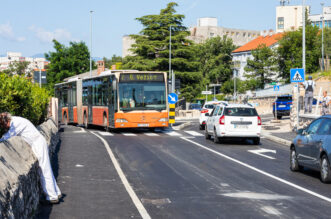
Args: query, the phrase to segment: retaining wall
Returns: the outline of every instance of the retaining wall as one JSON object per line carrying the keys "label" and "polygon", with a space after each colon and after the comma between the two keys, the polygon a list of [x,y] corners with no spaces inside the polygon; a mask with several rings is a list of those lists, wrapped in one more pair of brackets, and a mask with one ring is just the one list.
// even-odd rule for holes
{"label": "retaining wall", "polygon": [[[0,218],[32,218],[37,209],[42,191],[40,186],[38,170],[38,163],[37,159],[33,153],[31,147],[20,137],[13,137],[10,139],[0,144]],[[49,152],[51,157],[54,156],[56,147],[59,141],[59,136],[57,127],[53,120],[49,119],[37,128],[45,137],[49,146]]]}

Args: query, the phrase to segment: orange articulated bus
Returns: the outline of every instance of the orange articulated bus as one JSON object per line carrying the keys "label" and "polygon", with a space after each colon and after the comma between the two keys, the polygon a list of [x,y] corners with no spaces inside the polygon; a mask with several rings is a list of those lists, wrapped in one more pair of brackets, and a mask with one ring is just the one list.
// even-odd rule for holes
{"label": "orange articulated bus", "polygon": [[168,127],[167,79],[167,74],[163,72],[132,71],[124,70],[122,71],[109,71],[102,73],[98,76],[81,79],[77,78],[71,81],[55,85],[55,94],[59,101],[59,121],[65,124],[74,123],[87,127],[91,124],[105,127],[107,129],[149,127],[147,128]]}

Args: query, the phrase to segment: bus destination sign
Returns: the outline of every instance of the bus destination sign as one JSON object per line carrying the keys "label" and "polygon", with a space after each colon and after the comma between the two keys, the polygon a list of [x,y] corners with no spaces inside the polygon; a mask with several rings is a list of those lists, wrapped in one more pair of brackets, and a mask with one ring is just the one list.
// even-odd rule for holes
{"label": "bus destination sign", "polygon": [[126,74],[121,74],[120,78],[120,82],[163,82],[164,80],[163,74],[149,73],[130,73]]}

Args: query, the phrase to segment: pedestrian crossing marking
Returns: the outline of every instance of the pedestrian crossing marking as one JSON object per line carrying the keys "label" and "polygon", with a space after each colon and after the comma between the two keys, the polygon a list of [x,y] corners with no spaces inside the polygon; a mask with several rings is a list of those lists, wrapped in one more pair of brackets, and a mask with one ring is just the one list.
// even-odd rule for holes
{"label": "pedestrian crossing marking", "polygon": [[204,135],[200,133],[195,131],[184,131],[187,133],[193,136],[202,136]]}
{"label": "pedestrian crossing marking", "polygon": [[132,133],[121,133],[125,136],[136,136],[136,134]]}
{"label": "pedestrian crossing marking", "polygon": [[105,136],[113,136],[113,134],[108,132],[98,132],[100,135]]}
{"label": "pedestrian crossing marking", "polygon": [[292,80],[297,81],[302,81],[303,79],[300,74],[299,71],[296,71],[296,72]]}
{"label": "pedestrian crossing marking", "polygon": [[181,134],[177,132],[172,131],[170,132],[166,132],[167,135],[174,136],[181,136]]}
{"label": "pedestrian crossing marking", "polygon": [[154,133],[144,133],[145,135],[150,136],[160,136],[158,134]]}

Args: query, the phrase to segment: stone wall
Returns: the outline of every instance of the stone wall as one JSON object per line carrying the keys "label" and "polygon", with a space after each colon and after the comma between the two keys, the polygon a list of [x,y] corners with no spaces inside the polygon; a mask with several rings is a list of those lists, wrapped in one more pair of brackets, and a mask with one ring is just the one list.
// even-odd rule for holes
{"label": "stone wall", "polygon": [[273,105],[272,105],[276,98],[275,96],[269,96],[271,97],[266,97],[254,98],[249,100],[249,103],[252,103],[253,105],[256,109],[259,115],[268,114],[272,114],[272,109]]}
{"label": "stone wall", "polygon": [[[32,218],[38,206],[41,192],[40,183],[39,185],[38,163],[37,159],[34,155],[30,146],[19,137],[14,137],[0,144],[0,218]],[[49,152],[51,157],[54,156],[56,147],[59,141],[59,137],[58,130],[53,120],[50,119],[38,127],[38,129],[45,137],[49,146]]]}

